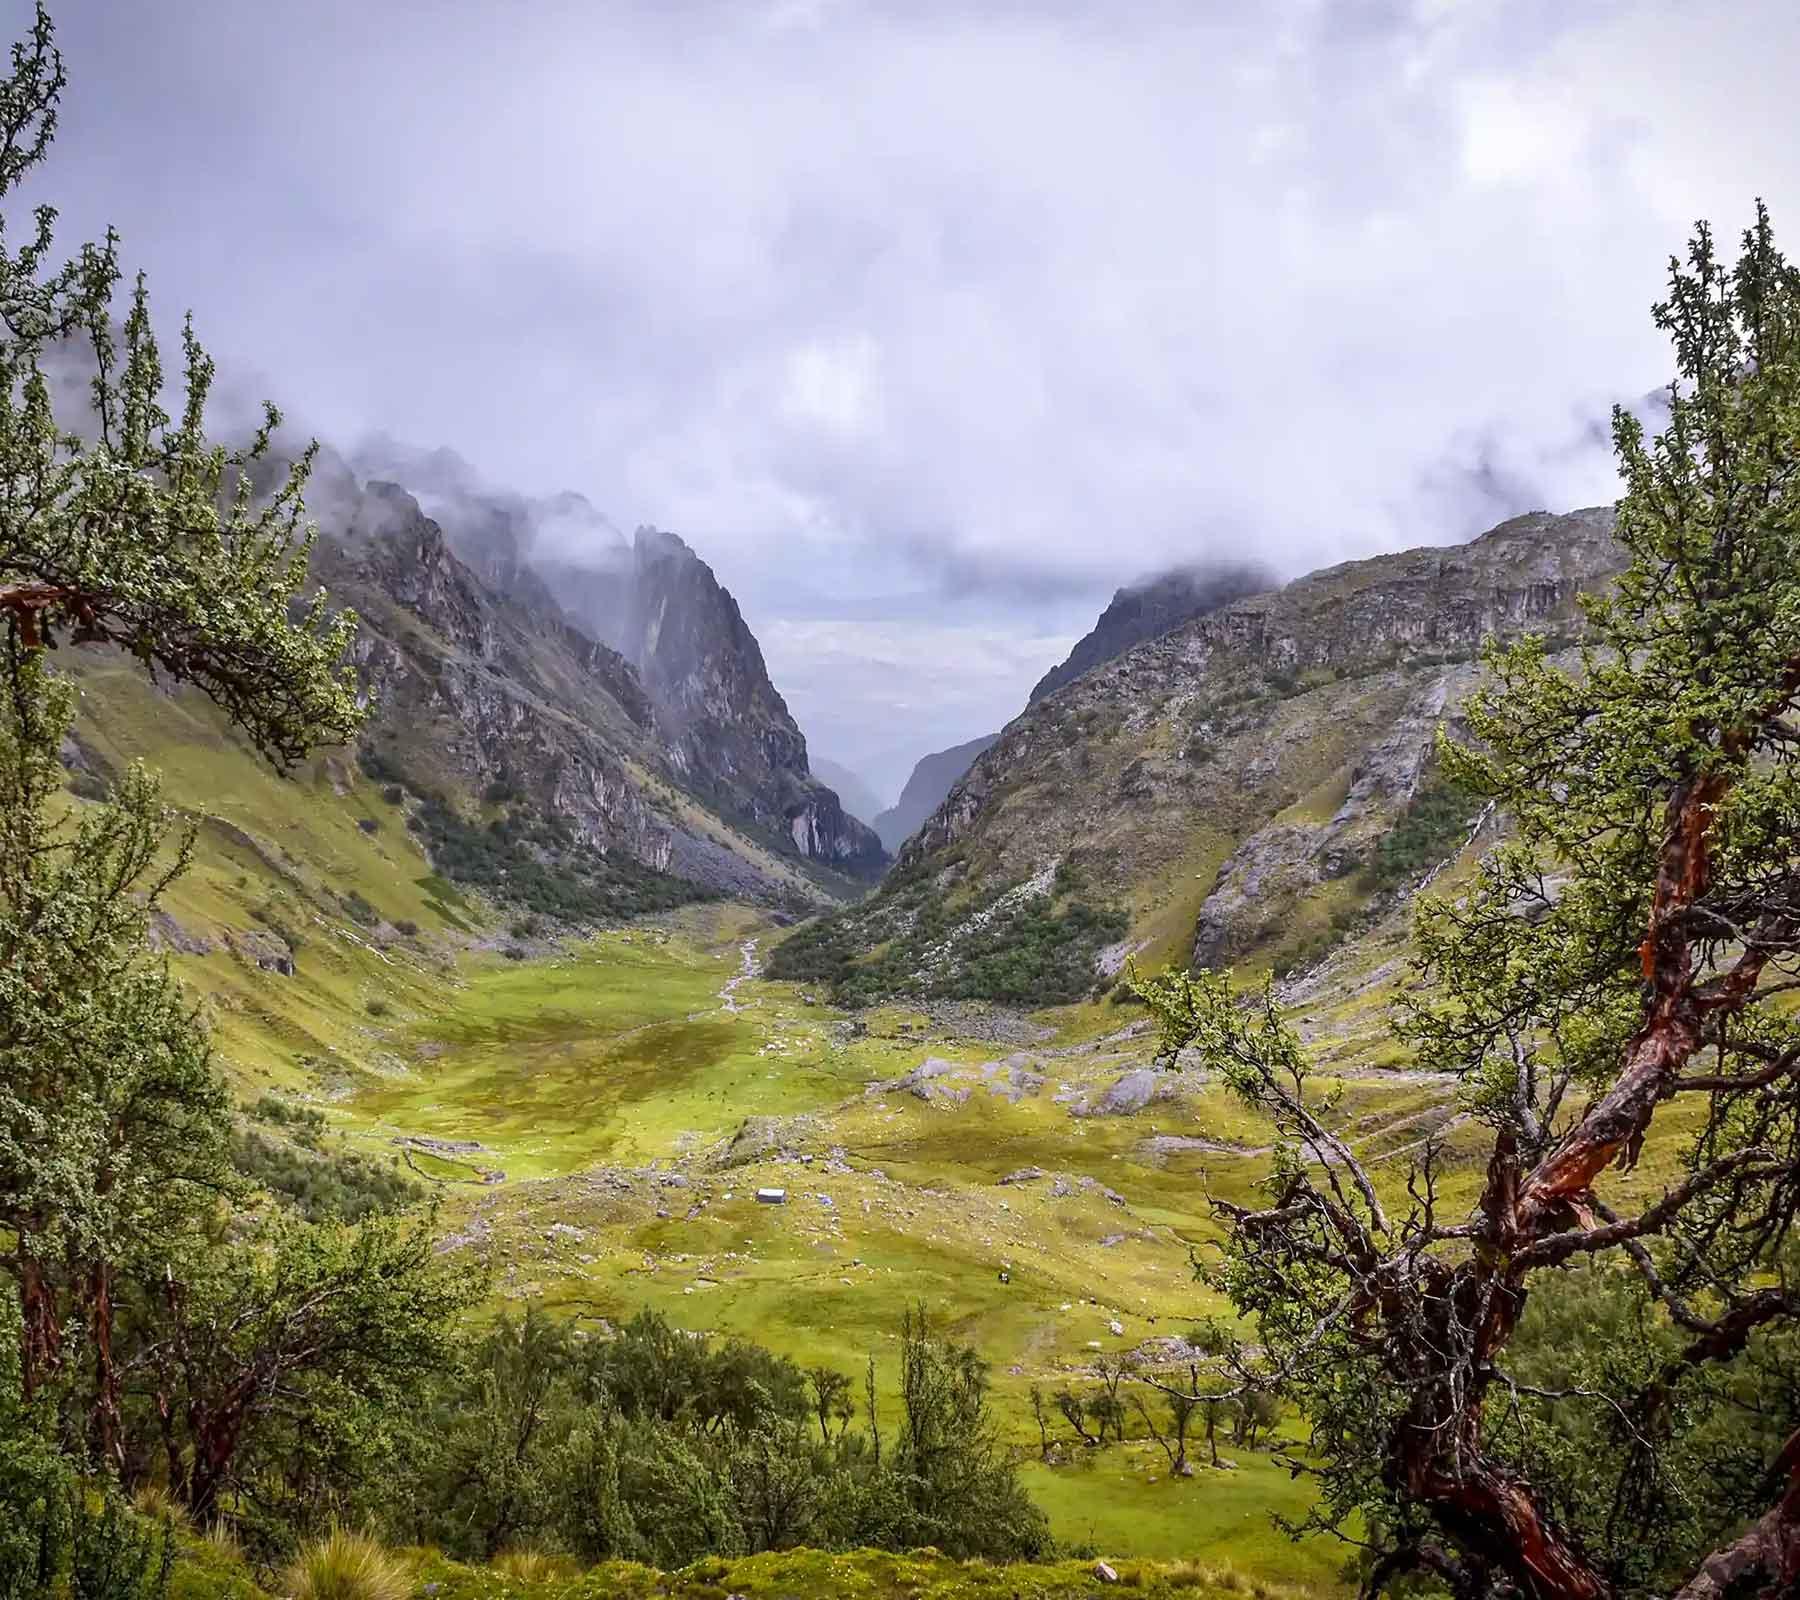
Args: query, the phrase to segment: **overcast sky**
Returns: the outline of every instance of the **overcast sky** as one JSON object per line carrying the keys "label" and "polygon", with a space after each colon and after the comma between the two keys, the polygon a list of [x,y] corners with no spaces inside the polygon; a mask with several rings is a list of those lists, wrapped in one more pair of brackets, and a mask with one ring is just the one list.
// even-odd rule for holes
{"label": "overcast sky", "polygon": [[112,221],[167,312],[191,306],[223,365],[252,376],[320,434],[349,443],[368,430],[457,449],[496,481],[534,492],[578,488],[624,527],[648,521],[685,535],[737,595],[814,750],[859,768],[890,798],[917,754],[998,727],[1123,580],[1186,560],[1254,554],[1291,575],[1332,559],[1466,537],[1517,511],[1612,499],[1604,413],[1668,375],[1647,309],[1694,216],[1735,236],[1760,192],[1795,243],[1800,201],[1791,98],[1800,62],[1800,8],[1788,3],[1417,0],[566,0],[63,0],[57,11],[72,80],[50,183],[70,241]]}

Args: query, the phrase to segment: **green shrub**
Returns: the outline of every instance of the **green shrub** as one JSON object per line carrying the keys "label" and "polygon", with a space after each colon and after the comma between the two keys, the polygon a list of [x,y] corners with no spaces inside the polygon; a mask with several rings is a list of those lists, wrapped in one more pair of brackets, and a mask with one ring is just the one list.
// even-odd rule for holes
{"label": "green shrub", "polygon": [[1387,834],[1381,838],[1365,871],[1371,888],[1388,891],[1416,878],[1452,855],[1463,843],[1480,805],[1479,799],[1460,786],[1440,776],[1422,785]]}
{"label": "green shrub", "polygon": [[355,1222],[376,1213],[397,1211],[421,1201],[425,1190],[398,1165],[397,1158],[387,1165],[349,1151],[326,1154],[269,1139],[253,1129],[232,1134],[229,1148],[235,1168],[311,1221],[337,1220]]}
{"label": "green shrub", "polygon": [[173,1531],[169,1522],[157,1527],[133,1515],[110,1489],[102,1494],[97,1512],[85,1487],[73,1490],[72,1534],[68,1586],[73,1600],[161,1600],[167,1595],[175,1557]]}

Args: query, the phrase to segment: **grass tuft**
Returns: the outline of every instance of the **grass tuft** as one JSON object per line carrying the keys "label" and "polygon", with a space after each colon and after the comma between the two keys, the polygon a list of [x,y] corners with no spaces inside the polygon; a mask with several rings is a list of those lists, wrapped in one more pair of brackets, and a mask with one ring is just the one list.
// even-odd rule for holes
{"label": "grass tuft", "polygon": [[502,1552],[493,1562],[494,1569],[502,1576],[523,1584],[542,1585],[576,1576],[579,1568],[569,1557],[538,1550],[523,1548]]}
{"label": "grass tuft", "polygon": [[408,1600],[412,1587],[407,1571],[383,1546],[368,1537],[341,1529],[303,1548],[284,1574],[283,1589],[294,1600]]}

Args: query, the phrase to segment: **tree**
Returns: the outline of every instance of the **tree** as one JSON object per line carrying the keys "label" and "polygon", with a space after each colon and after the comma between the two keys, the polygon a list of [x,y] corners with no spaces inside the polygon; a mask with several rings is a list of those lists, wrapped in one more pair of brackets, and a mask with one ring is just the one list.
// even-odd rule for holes
{"label": "tree", "polygon": [[422,1387],[456,1359],[456,1323],[484,1289],[475,1274],[436,1257],[430,1216],[379,1216],[355,1226],[275,1218],[263,1237],[206,1255],[186,1280],[165,1280],[166,1314],[155,1335],[137,1352],[132,1372],[161,1424],[171,1482],[197,1521],[209,1522],[228,1482],[245,1480],[244,1463],[276,1429],[303,1436],[359,1429],[405,1411]]}
{"label": "tree", "polygon": [[64,775],[57,753],[72,716],[73,694],[34,658],[15,663],[14,695],[0,712],[0,1228],[12,1241],[0,1259],[17,1286],[22,1309],[21,1377],[26,1399],[63,1366],[65,1328],[70,1316],[82,1316],[93,1363],[91,1407],[97,1453],[116,1466],[120,1459],[118,1379],[112,1349],[116,1279],[192,1229],[215,1197],[232,1188],[225,1143],[227,1101],[192,1012],[163,965],[145,959],[142,943],[148,911],[187,858],[187,840],[165,850],[166,815],[154,780],[139,766],[127,771],[104,806],[72,808],[60,799]]}
{"label": "tree", "polygon": [[1084,1424],[1084,1419],[1089,1409],[1088,1402],[1069,1387],[1061,1386],[1052,1394],[1052,1402],[1084,1445],[1097,1445],[1103,1442],[1101,1438],[1089,1434]]}
{"label": "tree", "polygon": [[[281,418],[271,406],[250,443],[236,452],[208,442],[204,420],[215,368],[187,324],[182,335],[183,377],[179,416],[164,411],[164,371],[143,277],[137,279],[121,327],[114,312],[122,273],[113,234],[52,271],[54,208],[40,205],[16,249],[0,244],[0,602],[9,671],[61,639],[115,644],[175,681],[195,683],[220,704],[260,750],[279,762],[295,761],[320,742],[344,742],[363,718],[346,655],[357,625],[349,612],[332,617],[321,591],[294,618],[289,606],[305,581],[311,538],[304,525],[303,491],[314,453],[308,449],[269,495],[256,492],[273,470],[269,444]],[[30,37],[13,47],[11,76],[0,86],[0,203],[9,200],[49,151],[66,76],[49,17],[40,4]],[[87,406],[74,418],[56,416],[56,391],[70,372],[86,379]]]}
{"label": "tree", "polygon": [[852,1383],[850,1376],[827,1366],[817,1365],[807,1370],[807,1377],[820,1430],[822,1443],[829,1444],[832,1438],[830,1423],[834,1417],[838,1420],[840,1436],[854,1417],[854,1406],[850,1399]]}
{"label": "tree", "polygon": [[1041,1385],[1035,1382],[1030,1386],[1029,1398],[1034,1420],[1040,1436],[1040,1459],[1047,1462],[1051,1459],[1051,1443],[1049,1433],[1049,1417],[1044,1394]]}
{"label": "tree", "polygon": [[[1194,1044],[1279,1131],[1265,1205],[1215,1204],[1229,1229],[1218,1279],[1257,1328],[1273,1370],[1309,1418],[1322,1474],[1318,1524],[1371,1529],[1370,1589],[1410,1571],[1430,1571],[1460,1594],[1596,1599],[1635,1589],[1699,1597],[1790,1591],[1800,1580],[1800,1438],[1792,1381],[1759,1388],[1756,1471],[1727,1476],[1698,1465],[1717,1418],[1790,1350],[1800,1302],[1791,1237],[1800,1194],[1800,1030],[1787,1003],[1800,959],[1800,345],[1800,280],[1777,251],[1762,208],[1732,267],[1700,226],[1654,314],[1675,348],[1667,427],[1652,441],[1626,412],[1613,418],[1623,482],[1616,529],[1630,562],[1611,593],[1589,599],[1579,660],[1563,667],[1536,637],[1489,653],[1490,680],[1465,708],[1471,743],[1439,742],[1444,772],[1510,818],[1511,838],[1484,857],[1464,894],[1422,902],[1416,916],[1416,976],[1395,1024],[1423,1067],[1453,1073],[1484,1140],[1473,1205],[1450,1208],[1443,1150],[1430,1147],[1405,1184],[1379,1185],[1345,1142],[1271,991],[1244,1006],[1223,974],[1173,974],[1140,983],[1170,1050]],[[1639,1332],[1619,1350],[1514,1346],[1527,1314],[1552,1315],[1568,1267],[1584,1262],[1619,1284]],[[1549,1448],[1583,1429],[1606,1450]],[[1680,1520],[1654,1520],[1681,1499]]]}
{"label": "tree", "polygon": [[[356,618],[330,614],[322,591],[294,611],[311,550],[301,502],[310,453],[269,488],[275,410],[241,451],[209,443],[204,425],[214,366],[186,326],[179,415],[164,410],[164,371],[141,276],[120,322],[114,317],[121,272],[113,235],[52,268],[54,208],[41,205],[9,243],[0,235],[0,1019],[0,1258],[21,1298],[22,1383],[28,1397],[63,1367],[69,1319],[77,1317],[92,1364],[88,1418],[96,1454],[115,1468],[122,1462],[114,1303],[118,1276],[188,1231],[210,1197],[230,1187],[222,1140],[226,1103],[197,1020],[143,944],[148,910],[187,862],[188,841],[173,842],[154,780],[134,766],[99,810],[74,813],[61,797],[60,747],[72,721],[72,693],[47,667],[47,653],[65,641],[114,645],[172,681],[197,684],[278,764],[354,733],[364,715],[346,658]],[[66,74],[42,6],[0,86],[0,204],[10,201],[50,148]]]}
{"label": "tree", "polygon": [[534,1306],[521,1320],[502,1316],[472,1347],[465,1380],[440,1386],[432,1420],[437,1442],[422,1461],[412,1498],[424,1536],[446,1543],[458,1551],[489,1559],[512,1543],[537,1533],[551,1493],[551,1462],[571,1429],[579,1363],[568,1325]]}

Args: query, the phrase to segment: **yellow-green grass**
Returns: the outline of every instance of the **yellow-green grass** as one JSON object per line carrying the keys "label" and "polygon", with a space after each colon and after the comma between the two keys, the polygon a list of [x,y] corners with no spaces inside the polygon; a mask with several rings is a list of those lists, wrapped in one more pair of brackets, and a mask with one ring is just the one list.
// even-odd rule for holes
{"label": "yellow-green grass", "polygon": [[[1229,1563],[1111,1557],[1112,1578],[1102,1579],[1092,1558],[997,1566],[977,1561],[959,1561],[928,1549],[905,1552],[862,1550],[836,1554],[800,1549],[736,1558],[711,1558],[672,1573],[624,1562],[607,1562],[584,1573],[564,1574],[552,1562],[529,1566],[465,1565],[426,1549],[395,1552],[407,1574],[410,1594],[445,1600],[718,1600],[731,1593],[749,1600],[1053,1600],[1089,1600],[1116,1588],[1157,1600],[1301,1600],[1344,1592],[1338,1582],[1274,1584]],[[189,1548],[176,1566],[170,1600],[260,1600],[281,1590],[259,1587],[242,1566],[228,1568]]]}
{"label": "yellow-green grass", "polygon": [[[1036,1055],[1043,1087],[1010,1100],[978,1069],[1018,1046],[963,1037],[902,1006],[865,1014],[866,1035],[792,986],[752,980],[721,1001],[750,938],[765,952],[782,931],[740,906],[703,906],[504,959],[504,919],[435,879],[396,807],[340,753],[283,778],[249,756],[202,699],[160,694],[128,668],[84,666],[83,740],[113,764],[140,755],[165,773],[170,800],[200,824],[194,867],[167,902],[180,934],[172,965],[204,1003],[225,1069],[245,1103],[268,1091],[321,1106],[336,1138],[386,1156],[399,1138],[479,1142],[479,1151],[406,1150],[415,1173],[440,1185],[444,1225],[490,1259],[496,1305],[542,1304],[591,1321],[657,1306],[683,1327],[746,1335],[796,1358],[856,1369],[875,1351],[883,1407],[894,1407],[894,1333],[902,1308],[915,1301],[988,1357],[996,1382],[996,1414],[1009,1443],[1035,1454],[1027,1388],[1086,1382],[1096,1353],[1130,1350],[1224,1307],[1194,1281],[1189,1253],[1218,1237],[1206,1196],[1252,1196],[1267,1130],[1216,1085],[1180,1081],[1177,1094],[1128,1117],[1075,1117],[1072,1108],[1148,1058],[1147,1037],[1119,1046],[1104,1037],[1143,1011],[1105,1003],[1046,1014],[1056,1048],[1083,1042],[1081,1053]],[[1306,1492],[1259,1451],[1239,1454],[1239,1471],[1151,1485],[1150,1459],[1134,1445],[1081,1465],[1029,1471],[1060,1538],[1110,1551],[1231,1560],[1257,1582],[1331,1579],[1338,1552],[1292,1545],[1269,1527],[1268,1509],[1300,1510]],[[1350,1077],[1342,1117],[1371,1119],[1370,1136],[1430,1101],[1420,1085]],[[751,1116],[779,1120],[779,1146],[735,1167],[718,1164],[734,1132]],[[260,969],[248,949],[275,926],[300,936],[293,975]],[[889,1085],[930,1054],[955,1064],[928,1102]],[[1340,1065],[1352,1071],[1377,1035],[1372,997]],[[1171,953],[1190,896],[1172,894],[1162,907]],[[1206,1139],[1221,1148],[1156,1150],[1152,1133]],[[1053,1177],[1003,1186],[1007,1173],[1035,1164]],[[759,1185],[785,1188],[785,1206],[758,1205]],[[369,926],[346,907],[354,892],[380,919]],[[1216,871],[1217,840],[1192,846]]]}

